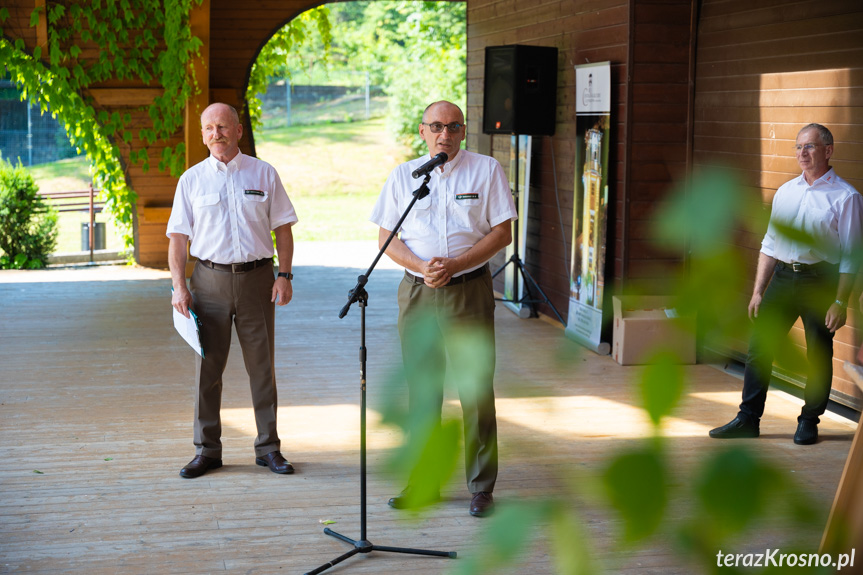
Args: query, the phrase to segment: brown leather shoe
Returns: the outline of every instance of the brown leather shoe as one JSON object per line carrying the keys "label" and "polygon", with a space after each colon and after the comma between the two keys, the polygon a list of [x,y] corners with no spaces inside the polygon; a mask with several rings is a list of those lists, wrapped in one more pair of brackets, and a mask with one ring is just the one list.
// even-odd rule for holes
{"label": "brown leather shoe", "polygon": [[470,515],[477,517],[486,517],[492,514],[494,510],[494,502],[492,493],[480,491],[473,495],[470,506]]}
{"label": "brown leather shoe", "polygon": [[215,469],[222,467],[222,460],[201,455],[196,455],[179,473],[182,478],[196,478],[205,474],[208,470]]}
{"label": "brown leather shoe", "polygon": [[255,459],[256,465],[269,467],[272,472],[279,474],[292,474],[295,470],[291,463],[285,460],[279,451],[275,451],[264,455]]}

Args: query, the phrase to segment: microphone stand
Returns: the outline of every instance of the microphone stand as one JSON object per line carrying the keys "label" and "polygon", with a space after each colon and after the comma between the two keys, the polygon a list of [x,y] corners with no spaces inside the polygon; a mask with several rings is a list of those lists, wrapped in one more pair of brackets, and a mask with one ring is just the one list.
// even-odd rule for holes
{"label": "microphone stand", "polygon": [[359,356],[361,369],[360,474],[360,538],[355,540],[327,528],[323,529],[324,533],[354,546],[352,549],[329,562],[305,574],[316,575],[359,553],[368,553],[375,551],[442,557],[457,558],[457,553],[453,551],[440,551],[384,546],[372,544],[367,538],[367,525],[366,500],[367,496],[366,477],[366,367],[367,352],[365,341],[365,311],[368,304],[368,294],[365,289],[369,277],[415,203],[429,194],[428,182],[431,176],[426,172],[422,185],[413,192],[413,198],[365,274],[359,276],[357,285],[349,291],[347,302],[338,315],[342,319],[348,312],[353,303],[358,302],[361,312],[361,343]]}

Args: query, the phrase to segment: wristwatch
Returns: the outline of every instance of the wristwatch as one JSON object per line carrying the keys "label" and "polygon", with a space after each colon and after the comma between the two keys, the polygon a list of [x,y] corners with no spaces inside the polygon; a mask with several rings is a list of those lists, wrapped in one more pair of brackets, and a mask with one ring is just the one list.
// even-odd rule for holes
{"label": "wristwatch", "polygon": [[290,272],[281,272],[277,273],[278,277],[283,277],[289,280],[293,280],[293,274]]}
{"label": "wristwatch", "polygon": [[838,299],[836,299],[834,303],[838,305],[843,308],[847,308],[848,303],[845,301]]}

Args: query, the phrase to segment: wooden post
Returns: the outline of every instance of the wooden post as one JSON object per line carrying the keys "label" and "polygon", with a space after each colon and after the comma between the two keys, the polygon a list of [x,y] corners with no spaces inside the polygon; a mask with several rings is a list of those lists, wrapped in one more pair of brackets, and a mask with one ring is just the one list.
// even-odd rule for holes
{"label": "wooden post", "polygon": [[92,182],[89,185],[89,233],[90,263],[93,263],[94,259],[95,229],[94,195],[94,190]]}
{"label": "wooden post", "polygon": [[208,157],[209,151],[203,143],[200,130],[200,115],[210,102],[209,70],[210,62],[210,0],[202,0],[200,5],[193,5],[190,15],[190,25],[191,33],[202,41],[199,57],[194,59],[192,63],[194,74],[199,91],[187,101],[185,113],[185,125],[186,169],[202,161]]}
{"label": "wooden post", "polygon": [[41,57],[44,61],[48,59],[48,49],[47,14],[46,0],[35,0],[35,6],[39,11],[39,18],[36,26],[37,46],[42,49]]}
{"label": "wooden post", "polygon": [[[199,6],[193,5],[189,18],[191,33],[202,41],[199,57],[195,58],[192,63],[194,74],[198,88],[198,93],[193,95],[186,103],[184,129],[186,152],[185,168],[187,169],[204,160],[209,156],[209,151],[202,141],[200,125],[200,115],[210,103],[209,71],[210,67],[210,20],[211,0],[202,0]],[[187,254],[186,277],[190,277],[195,263],[188,253],[187,244]]]}
{"label": "wooden post", "polygon": [[[828,519],[827,525],[821,541],[820,552],[833,554],[850,553],[853,547],[859,546],[863,538],[863,428],[858,424]],[[863,390],[863,369],[846,361],[845,369],[855,383]],[[863,573],[863,554],[853,567],[849,567],[847,572],[853,575]]]}

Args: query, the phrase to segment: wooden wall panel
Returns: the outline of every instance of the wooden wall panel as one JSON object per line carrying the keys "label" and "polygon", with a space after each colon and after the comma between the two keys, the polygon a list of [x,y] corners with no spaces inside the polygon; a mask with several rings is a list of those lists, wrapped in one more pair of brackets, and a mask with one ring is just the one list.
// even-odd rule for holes
{"label": "wooden wall panel", "polygon": [[[805,0],[789,3],[773,0],[754,5],[746,0],[704,0],[698,32],[693,139],[693,162],[696,167],[716,163],[731,167],[754,202],[763,204],[763,216],[768,215],[773,194],[780,185],[801,174],[792,147],[800,127],[814,121],[826,125],[834,133],[835,153],[831,166],[860,191],[863,187],[863,7],[859,1],[833,0]],[[834,348],[834,389],[843,400],[859,407],[862,396],[841,367],[843,361],[851,359],[860,343],[861,315],[851,308],[848,325],[837,333]],[[740,294],[741,307],[748,303],[765,223],[754,218],[741,223],[734,244],[748,263],[746,291]],[[728,352],[742,356],[746,350],[746,341],[728,342]],[[792,340],[804,346],[801,323],[792,330]],[[804,374],[786,373],[786,377],[799,383],[805,379]]]}
{"label": "wooden wall panel", "polygon": [[619,197],[619,213],[623,220],[622,232],[623,276],[615,282],[620,291],[644,291],[656,294],[671,293],[683,261],[683,248],[673,252],[652,247],[657,210],[663,206],[663,201],[686,174],[690,125],[692,30],[694,3],[683,1],[663,2],[634,2],[632,13],[631,65],[633,72],[628,95],[626,154],[624,183],[625,195]]}

